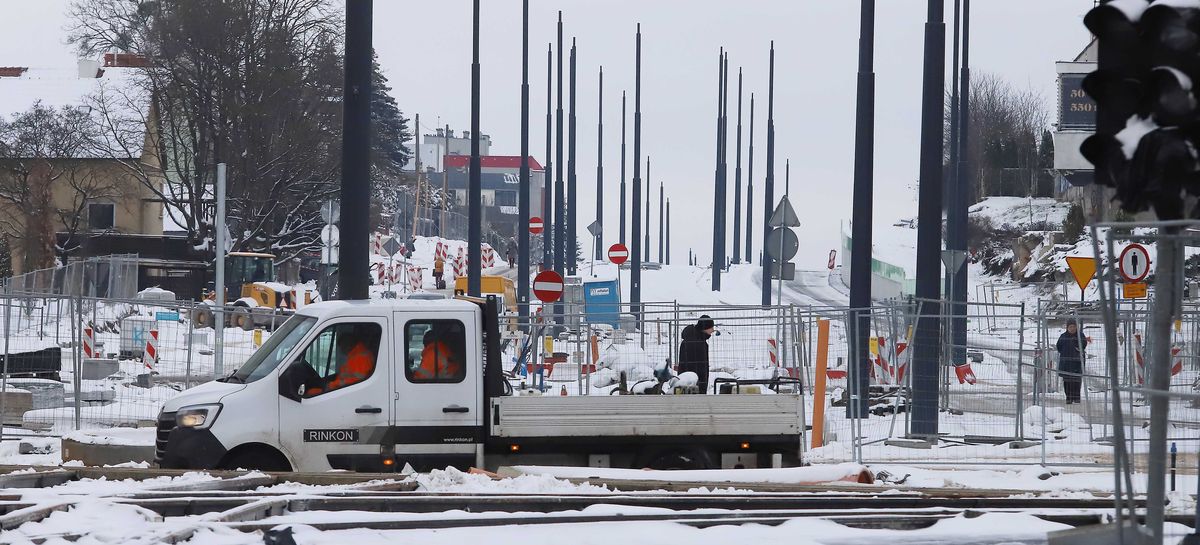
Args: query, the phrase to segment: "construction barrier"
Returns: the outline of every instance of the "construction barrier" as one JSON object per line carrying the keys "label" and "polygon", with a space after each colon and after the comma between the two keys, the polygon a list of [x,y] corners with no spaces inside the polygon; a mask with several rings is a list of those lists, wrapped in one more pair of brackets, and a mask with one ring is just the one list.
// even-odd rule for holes
{"label": "construction barrier", "polygon": [[95,348],[95,335],[93,325],[89,322],[83,329],[82,349],[83,353],[86,358],[98,358],[99,356]]}
{"label": "construction barrier", "polygon": [[152,370],[155,368],[152,366],[158,362],[158,339],[159,333],[157,329],[149,330],[143,355],[143,362],[146,368]]}
{"label": "construction barrier", "polygon": [[[1136,366],[1136,378],[1139,385],[1145,385],[1145,365],[1143,341],[1141,332],[1135,332],[1133,336],[1134,340],[1134,347]],[[1183,362],[1180,356],[1182,349],[1177,345],[1173,345],[1171,349],[1171,357],[1175,359],[1171,369],[1171,376],[1178,375],[1183,369]]]}
{"label": "construction barrier", "polygon": [[411,266],[408,269],[408,278],[411,289],[415,291],[420,290],[423,286],[423,270],[421,267]]}
{"label": "construction barrier", "polygon": [[483,242],[481,252],[481,268],[490,268],[495,266],[495,250],[489,245]]}

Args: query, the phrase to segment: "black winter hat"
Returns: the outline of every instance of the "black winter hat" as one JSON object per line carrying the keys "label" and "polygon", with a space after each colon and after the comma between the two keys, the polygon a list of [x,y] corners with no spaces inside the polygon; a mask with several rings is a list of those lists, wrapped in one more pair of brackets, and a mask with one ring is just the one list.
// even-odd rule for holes
{"label": "black winter hat", "polygon": [[707,315],[702,315],[699,319],[696,325],[698,330],[705,331],[711,328],[715,328],[715,324],[711,317]]}

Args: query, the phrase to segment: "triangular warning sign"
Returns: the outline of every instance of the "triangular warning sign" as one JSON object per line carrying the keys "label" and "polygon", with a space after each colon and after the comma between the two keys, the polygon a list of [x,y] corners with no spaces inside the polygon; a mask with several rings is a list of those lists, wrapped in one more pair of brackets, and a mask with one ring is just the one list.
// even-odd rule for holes
{"label": "triangular warning sign", "polygon": [[772,214],[768,222],[769,227],[797,227],[801,225],[797,215],[791,205],[786,194]]}
{"label": "triangular warning sign", "polygon": [[1090,257],[1065,257],[1068,266],[1081,290],[1085,290],[1087,286],[1091,281],[1096,271],[1096,264],[1094,258]]}

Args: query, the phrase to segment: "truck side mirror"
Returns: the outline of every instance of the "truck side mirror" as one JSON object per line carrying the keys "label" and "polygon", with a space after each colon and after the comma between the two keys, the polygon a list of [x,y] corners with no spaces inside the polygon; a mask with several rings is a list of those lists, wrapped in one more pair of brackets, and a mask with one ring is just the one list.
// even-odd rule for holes
{"label": "truck side mirror", "polygon": [[279,395],[288,399],[298,402],[303,401],[300,392],[301,388],[305,386],[306,378],[305,365],[298,363],[294,363],[281,373],[279,379]]}

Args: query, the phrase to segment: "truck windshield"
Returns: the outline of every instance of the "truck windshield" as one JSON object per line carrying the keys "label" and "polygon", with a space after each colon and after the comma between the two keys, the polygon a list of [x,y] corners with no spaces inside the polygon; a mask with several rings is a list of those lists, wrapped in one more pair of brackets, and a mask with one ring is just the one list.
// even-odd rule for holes
{"label": "truck windshield", "polygon": [[304,316],[296,315],[289,319],[269,337],[263,345],[233,374],[228,377],[231,382],[249,383],[261,379],[275,369],[315,324],[317,318]]}

